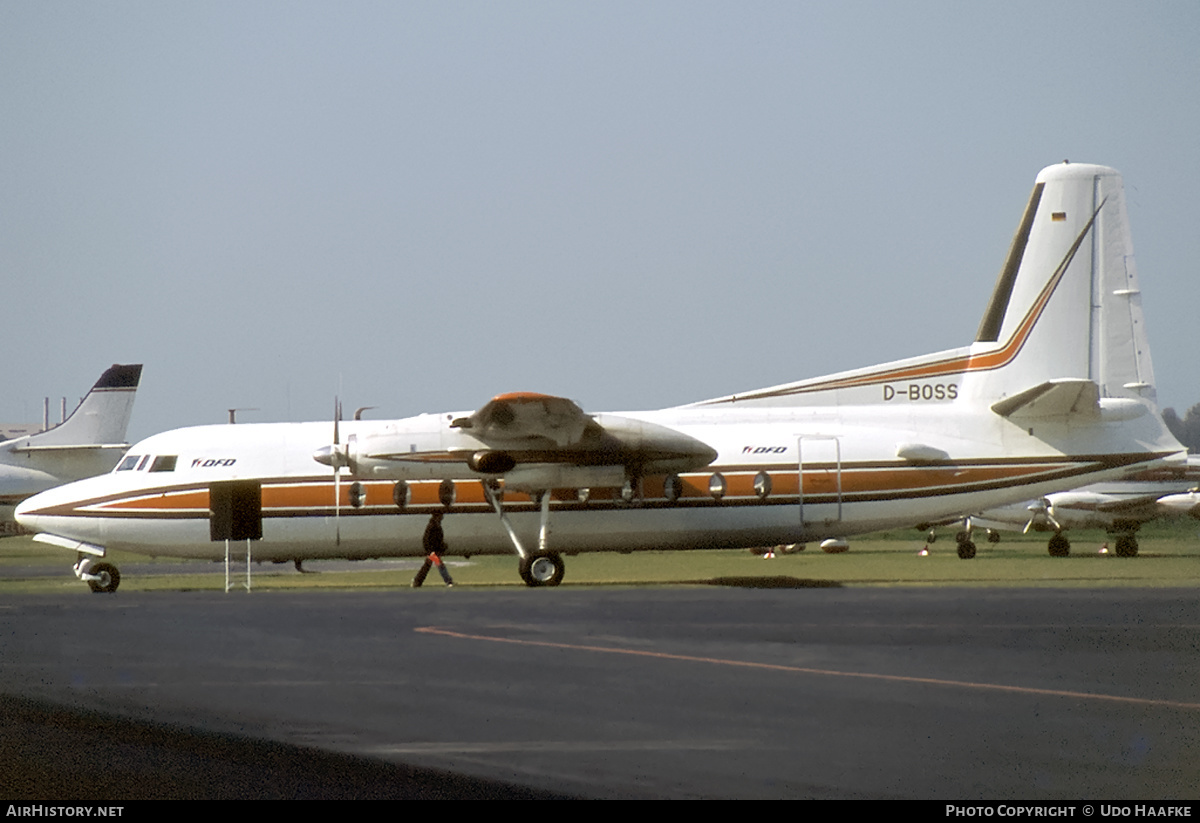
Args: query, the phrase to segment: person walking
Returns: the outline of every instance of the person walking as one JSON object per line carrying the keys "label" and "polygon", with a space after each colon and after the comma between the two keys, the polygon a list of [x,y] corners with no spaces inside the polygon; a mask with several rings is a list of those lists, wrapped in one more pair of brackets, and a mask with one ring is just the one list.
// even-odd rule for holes
{"label": "person walking", "polygon": [[440,555],[446,551],[446,546],[443,529],[441,524],[445,512],[437,511],[432,514],[423,536],[423,546],[426,556],[424,563],[416,574],[411,584],[414,589],[422,586],[431,567],[436,567],[447,586],[451,588],[454,584],[448,570],[442,560]]}

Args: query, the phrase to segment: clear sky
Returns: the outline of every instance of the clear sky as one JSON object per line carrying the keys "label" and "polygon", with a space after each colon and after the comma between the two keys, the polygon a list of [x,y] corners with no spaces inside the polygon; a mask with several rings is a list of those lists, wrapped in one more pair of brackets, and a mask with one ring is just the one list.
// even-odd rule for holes
{"label": "clear sky", "polygon": [[352,2],[79,2],[0,0],[0,253],[5,301],[2,421],[40,420],[42,396],[68,396],[71,407],[111,362],[146,363],[130,436],[225,419],[227,407],[252,407],[244,422],[330,418],[334,394],[380,418],[477,407],[499,391],[527,390],[566,395],[593,411],[657,408],[970,343],[1038,170],[1063,159],[1109,165],[1123,171],[1161,403],[1181,411],[1200,400],[1196,339],[1200,284],[1200,2],[1172,2]]}

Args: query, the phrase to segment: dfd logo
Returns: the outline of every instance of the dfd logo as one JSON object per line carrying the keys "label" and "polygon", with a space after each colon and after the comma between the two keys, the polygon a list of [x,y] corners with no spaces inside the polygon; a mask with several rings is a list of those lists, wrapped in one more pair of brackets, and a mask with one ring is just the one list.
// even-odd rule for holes
{"label": "dfd logo", "polygon": [[213,459],[197,458],[192,461],[191,466],[193,468],[227,467],[236,464],[236,458]]}
{"label": "dfd logo", "polygon": [[745,446],[742,452],[744,454],[784,454],[787,450],[787,446]]}

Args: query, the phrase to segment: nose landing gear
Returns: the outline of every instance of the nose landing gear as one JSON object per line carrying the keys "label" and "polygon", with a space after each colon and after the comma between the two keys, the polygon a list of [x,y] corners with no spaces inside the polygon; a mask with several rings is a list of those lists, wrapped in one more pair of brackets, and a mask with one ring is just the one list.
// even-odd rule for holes
{"label": "nose landing gear", "polygon": [[116,566],[106,562],[96,563],[92,557],[83,557],[76,564],[74,568],[77,577],[87,583],[92,591],[98,593],[111,593],[116,591],[120,583],[120,573]]}

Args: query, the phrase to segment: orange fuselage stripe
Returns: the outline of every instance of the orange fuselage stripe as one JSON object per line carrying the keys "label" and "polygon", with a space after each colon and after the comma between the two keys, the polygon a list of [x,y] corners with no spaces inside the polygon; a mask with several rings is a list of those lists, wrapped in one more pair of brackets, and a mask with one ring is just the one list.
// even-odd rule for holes
{"label": "orange fuselage stripe", "polygon": [[[804,495],[849,495],[917,492],[940,488],[951,489],[1001,481],[1011,481],[1065,468],[1060,462],[1016,465],[980,466],[843,468],[840,474],[834,467],[805,470]],[[323,481],[263,483],[262,509],[325,509],[335,506],[333,479]],[[86,507],[90,510],[131,511],[208,511],[209,501],[207,488],[175,492],[165,491],[120,498]],[[759,472],[737,471],[723,474],[726,487],[724,498],[755,498],[754,482]],[[394,480],[362,481],[366,507],[393,507]],[[443,480],[408,481],[410,506],[440,505],[439,489]],[[712,499],[709,484],[712,473],[682,475],[680,499]],[[481,482],[473,479],[455,480],[455,504],[487,506]],[[766,472],[771,482],[771,497],[797,496],[797,471],[778,469]],[[644,500],[665,499],[665,476],[644,478],[641,492]],[[613,499],[620,494],[617,489],[594,489],[590,499],[597,501]],[[350,480],[341,481],[339,506],[349,507]],[[532,496],[521,492],[506,491],[506,502],[532,502]],[[553,499],[564,502],[575,501],[575,489],[555,490]]]}

